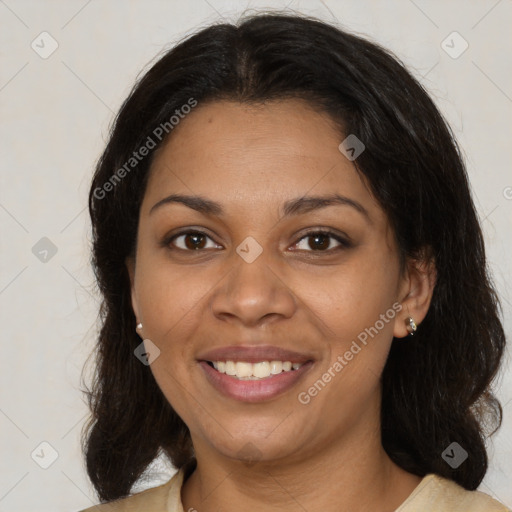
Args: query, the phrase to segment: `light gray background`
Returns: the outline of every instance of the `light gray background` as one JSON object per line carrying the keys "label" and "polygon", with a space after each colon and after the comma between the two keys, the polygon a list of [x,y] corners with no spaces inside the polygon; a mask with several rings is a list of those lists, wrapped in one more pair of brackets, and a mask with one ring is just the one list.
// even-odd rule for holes
{"label": "light gray background", "polygon": [[[478,211],[483,222],[490,263],[503,305],[507,334],[511,335],[512,172],[510,162],[512,93],[511,48],[512,4],[511,0],[449,1],[396,0],[392,1],[256,1],[198,0],[186,2],[100,0],[46,1],[0,0],[0,136],[1,152],[0,225],[1,229],[0,310],[2,333],[2,370],[0,374],[0,512],[53,511],[74,511],[97,502],[86,477],[79,445],[79,433],[88,412],[80,394],[80,372],[94,343],[98,302],[89,265],[89,223],[85,205],[93,166],[104,145],[109,124],[138,74],[157,54],[183,36],[223,17],[232,20],[247,8],[286,8],[334,21],[358,34],[367,35],[397,53],[427,88],[451,124],[465,154]],[[490,445],[490,469],[480,489],[512,505],[512,384],[509,351],[506,370],[498,382],[498,394],[504,406],[504,424]],[[455,60],[440,45],[455,30],[470,44],[467,50]],[[49,237],[58,252],[44,263],[31,250],[42,237]],[[45,60],[31,48],[32,41],[47,52],[51,40],[38,37],[45,30],[58,42],[58,49]],[[159,463],[145,487],[151,487],[168,479],[173,469]],[[453,54],[462,48],[463,41],[452,35],[447,41]],[[37,463],[50,463],[53,450],[59,455],[47,470]]]}

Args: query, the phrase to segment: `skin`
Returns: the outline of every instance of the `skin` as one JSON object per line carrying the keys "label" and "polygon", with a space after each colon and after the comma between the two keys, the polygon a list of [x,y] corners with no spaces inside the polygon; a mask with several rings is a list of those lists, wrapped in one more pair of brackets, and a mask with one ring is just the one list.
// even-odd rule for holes
{"label": "skin", "polygon": [[[142,337],[155,343],[162,352],[150,367],[166,398],[190,429],[198,466],[182,487],[183,510],[211,511],[252,510],[266,511],[289,510],[395,510],[422,480],[395,465],[381,447],[380,430],[381,375],[393,337],[407,337],[405,319],[411,315],[419,325],[427,313],[436,276],[428,261],[408,261],[402,272],[396,244],[389,221],[352,164],[337,148],[344,138],[329,118],[298,99],[249,106],[227,101],[198,105],[175,129],[166,144],[156,154],[141,207],[136,258],[126,260],[132,285],[132,304],[137,321],[143,322]],[[208,383],[196,358],[210,348],[239,344],[275,345],[311,355],[315,364],[291,390],[268,401],[249,404],[223,396]],[[397,302],[403,307],[306,406],[296,399],[299,392],[306,391],[345,353],[361,331],[371,326]],[[323,196],[337,193],[358,202],[367,212],[367,216],[350,205],[333,205],[296,215],[283,216],[284,202],[304,196]],[[149,213],[153,205],[171,194],[199,195],[222,205],[222,215],[206,215],[182,204],[170,203]],[[199,238],[200,250],[186,250],[186,236],[165,245],[166,236],[188,228],[204,231],[208,238]],[[235,250],[250,235],[264,250],[256,260],[247,264]],[[322,239],[319,246],[310,235],[321,228],[347,236],[353,245],[344,248],[334,239]],[[256,462],[247,462],[244,449],[248,442],[257,448]]]}

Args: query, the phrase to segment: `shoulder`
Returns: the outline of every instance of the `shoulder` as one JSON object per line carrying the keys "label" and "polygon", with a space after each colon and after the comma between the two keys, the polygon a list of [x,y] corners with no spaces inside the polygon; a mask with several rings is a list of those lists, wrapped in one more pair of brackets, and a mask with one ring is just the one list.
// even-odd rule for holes
{"label": "shoulder", "polygon": [[178,471],[169,481],[157,487],[151,488],[125,498],[93,506],[78,512],[136,512],[140,511],[163,512],[182,512],[180,493],[183,476],[183,471]]}
{"label": "shoulder", "polygon": [[451,480],[439,476],[434,474],[427,474],[406,501],[395,512],[509,512],[512,510],[483,492],[477,491],[468,491]]}

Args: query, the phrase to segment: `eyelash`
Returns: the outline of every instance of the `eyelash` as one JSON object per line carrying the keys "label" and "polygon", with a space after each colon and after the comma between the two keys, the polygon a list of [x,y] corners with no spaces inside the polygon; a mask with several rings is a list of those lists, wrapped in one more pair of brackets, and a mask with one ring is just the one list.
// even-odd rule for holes
{"label": "eyelash", "polygon": [[[292,245],[296,246],[303,240],[318,235],[329,237],[339,243],[337,247],[324,250],[306,250],[305,252],[330,254],[336,251],[352,247],[352,243],[341,236],[331,231],[322,229],[317,229],[303,234],[299,240]],[[185,249],[178,247],[170,247],[174,241],[180,237],[190,235],[196,235],[203,236],[213,241],[209,235],[199,230],[186,230],[165,238],[162,244],[172,250],[178,250],[186,252],[201,252],[207,249]],[[305,251],[301,249],[297,249],[295,250]]]}

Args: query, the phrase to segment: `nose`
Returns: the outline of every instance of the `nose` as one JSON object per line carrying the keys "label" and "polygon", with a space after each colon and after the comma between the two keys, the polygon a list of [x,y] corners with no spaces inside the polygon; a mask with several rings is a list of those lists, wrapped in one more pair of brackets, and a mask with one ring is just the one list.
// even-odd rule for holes
{"label": "nose", "polygon": [[211,307],[214,315],[221,320],[235,322],[251,327],[281,319],[290,319],[294,314],[297,307],[297,302],[292,291],[269,264],[263,254],[250,264],[240,259],[228,274],[225,279],[221,280],[219,287],[212,296]]}

